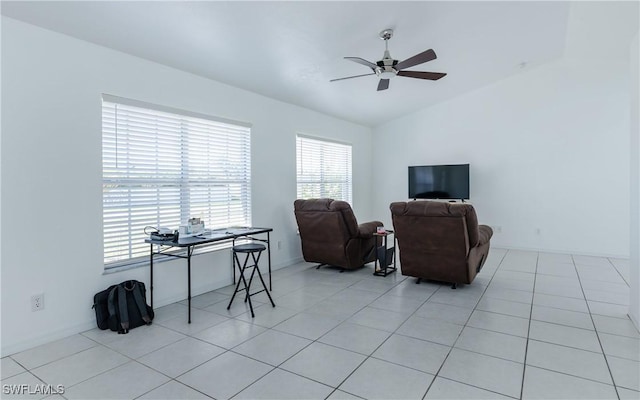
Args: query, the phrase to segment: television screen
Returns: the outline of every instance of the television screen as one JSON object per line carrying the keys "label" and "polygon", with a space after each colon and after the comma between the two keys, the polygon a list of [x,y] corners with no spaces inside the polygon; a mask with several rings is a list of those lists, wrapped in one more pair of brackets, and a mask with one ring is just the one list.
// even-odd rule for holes
{"label": "television screen", "polygon": [[469,164],[462,164],[458,165],[409,166],[409,198],[414,199],[469,199]]}

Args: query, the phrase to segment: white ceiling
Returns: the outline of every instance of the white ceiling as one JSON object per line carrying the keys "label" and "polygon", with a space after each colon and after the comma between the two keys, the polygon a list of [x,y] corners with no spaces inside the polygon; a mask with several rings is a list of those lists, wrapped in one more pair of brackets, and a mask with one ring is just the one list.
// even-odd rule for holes
{"label": "white ceiling", "polygon": [[[12,2],[2,1],[3,15],[222,82],[289,103],[296,104],[363,125],[374,126],[399,116],[461,94],[523,71],[522,62],[528,69],[564,55],[565,46],[572,44],[578,53],[590,50],[579,39],[593,28],[588,19],[599,19],[602,6],[581,8],[578,17],[569,17],[575,7],[566,2],[452,2],[436,1],[414,2],[184,2],[80,2]],[[378,38],[378,33],[385,28],[394,28],[395,34],[389,43],[391,57],[402,60],[430,48],[435,49],[438,59],[410,69],[448,73],[439,82],[399,77],[393,78],[389,90],[376,92],[378,77],[372,76],[330,83],[330,79],[370,72],[365,66],[344,60],[343,56],[357,56],[374,62],[382,58],[385,43]],[[609,23],[594,29],[608,32]],[[637,31],[637,4],[633,2],[636,11],[635,28],[625,30]],[[568,26],[571,19],[577,21],[573,30]],[[629,14],[626,8],[614,15]]]}

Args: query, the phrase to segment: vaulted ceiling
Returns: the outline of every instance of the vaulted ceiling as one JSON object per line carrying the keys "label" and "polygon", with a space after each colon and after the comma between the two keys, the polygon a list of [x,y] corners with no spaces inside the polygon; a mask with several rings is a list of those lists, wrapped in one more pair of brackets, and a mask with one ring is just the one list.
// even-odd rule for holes
{"label": "vaulted ceiling", "polygon": [[[638,28],[638,2],[577,3],[542,1],[527,2],[439,1],[411,2],[382,1],[378,2],[214,2],[78,1],[58,2],[2,1],[3,15],[283,101],[368,126],[374,126],[399,116],[481,87],[568,54],[588,57],[599,48],[598,56],[623,58],[628,55],[628,44]],[[446,72],[448,76],[437,81],[394,77],[388,90],[376,91],[378,77],[370,76],[335,82],[331,79],[371,72],[365,66],[344,60],[344,56],[356,56],[374,62],[382,58],[385,43],[378,38],[379,31],[393,28],[396,34],[388,43],[392,58],[402,60],[428,49],[434,49],[439,58],[410,70]]]}

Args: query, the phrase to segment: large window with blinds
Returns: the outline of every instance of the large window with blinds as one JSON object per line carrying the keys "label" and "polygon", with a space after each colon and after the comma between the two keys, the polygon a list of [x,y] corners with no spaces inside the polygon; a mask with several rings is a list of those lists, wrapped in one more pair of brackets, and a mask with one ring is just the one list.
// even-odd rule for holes
{"label": "large window with blinds", "polygon": [[352,202],[352,145],[305,136],[297,135],[297,198],[303,199],[314,198],[329,198]]}
{"label": "large window with blinds", "polygon": [[104,264],[108,268],[146,262],[149,249],[143,240],[148,236],[143,232],[146,226],[176,228],[191,217],[200,217],[209,229],[237,225],[251,226],[250,159],[250,125],[112,96],[103,95],[102,119]]}

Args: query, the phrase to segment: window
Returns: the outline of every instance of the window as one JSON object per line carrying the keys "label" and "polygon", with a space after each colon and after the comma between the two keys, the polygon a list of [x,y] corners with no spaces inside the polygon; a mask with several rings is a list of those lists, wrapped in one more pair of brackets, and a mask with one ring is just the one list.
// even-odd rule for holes
{"label": "window", "polygon": [[102,120],[103,178],[103,222],[104,262],[106,268],[145,262],[150,246],[144,243],[146,226],[176,228],[191,217],[199,217],[205,221],[207,229],[238,225],[251,225],[250,166],[250,127],[246,124],[214,119],[210,117],[107,95],[103,95]]}
{"label": "window", "polygon": [[346,201],[352,203],[352,149],[351,145],[297,135],[297,197],[302,199],[315,198],[329,198]]}

